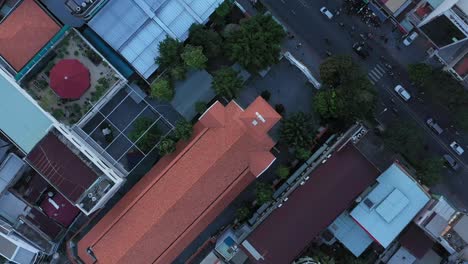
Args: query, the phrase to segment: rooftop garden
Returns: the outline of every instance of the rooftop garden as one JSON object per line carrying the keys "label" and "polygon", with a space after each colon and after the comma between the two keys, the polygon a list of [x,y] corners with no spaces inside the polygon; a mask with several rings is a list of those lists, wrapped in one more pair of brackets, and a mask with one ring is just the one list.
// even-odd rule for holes
{"label": "rooftop garden", "polygon": [[42,108],[50,113],[59,121],[66,124],[73,124],[79,121],[84,114],[112,87],[116,84],[120,77],[109,64],[84,41],[74,30],[70,30],[57,46],[52,49],[42,61],[38,63],[23,81],[23,88],[40,104]]}

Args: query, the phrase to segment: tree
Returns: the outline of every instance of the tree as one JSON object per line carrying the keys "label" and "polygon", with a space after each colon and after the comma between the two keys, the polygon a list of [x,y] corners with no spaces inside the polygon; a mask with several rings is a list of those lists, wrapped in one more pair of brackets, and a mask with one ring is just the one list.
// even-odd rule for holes
{"label": "tree", "polygon": [[193,130],[192,124],[184,119],[179,121],[178,121],[175,126],[174,132],[177,139],[187,140],[191,137]]}
{"label": "tree", "polygon": [[159,43],[159,55],[156,59],[156,63],[160,66],[164,68],[172,68],[178,65],[182,64],[180,55],[183,50],[183,44],[177,40],[167,36],[163,41]]}
{"label": "tree", "polygon": [[240,63],[245,68],[253,72],[257,72],[266,68],[278,62],[279,56],[281,49],[281,43],[285,36],[285,33],[282,27],[269,15],[258,14],[252,17],[240,25],[240,29],[232,32],[227,36],[226,43],[226,52],[229,58]]}
{"label": "tree", "polygon": [[300,148],[308,148],[314,140],[316,135],[317,127],[311,115],[301,112],[297,112],[286,118],[282,120],[280,128],[280,138],[287,144],[291,147]]}
{"label": "tree", "polygon": [[224,25],[226,21],[225,20],[226,16],[231,12],[233,5],[234,1],[232,0],[224,0],[215,10],[214,14],[213,15],[213,19],[214,23],[219,25],[222,26]]}
{"label": "tree", "polygon": [[183,64],[175,66],[171,68],[170,67],[169,73],[173,80],[178,81],[176,80],[181,80],[185,79],[187,71],[187,69],[185,65]]}
{"label": "tree", "polygon": [[128,135],[128,138],[135,142],[137,147],[145,153],[148,153],[157,143],[160,138],[161,134],[159,130],[156,125],[153,125],[154,121],[152,119],[145,117],[139,117],[133,122],[131,131]]}
{"label": "tree", "polygon": [[217,57],[221,52],[223,43],[222,37],[215,31],[210,29],[205,29],[204,25],[200,24],[193,23],[189,30],[189,38],[188,42],[194,46],[199,46],[203,47],[204,54],[209,58]]}
{"label": "tree", "polygon": [[297,148],[295,152],[295,154],[296,158],[303,161],[308,159],[311,155],[312,154],[310,150],[309,149],[301,148]]}
{"label": "tree", "polygon": [[444,161],[440,158],[428,158],[423,160],[418,164],[416,165],[417,173],[418,178],[426,185],[428,186],[432,186],[439,182],[441,178],[441,174],[444,168]]}
{"label": "tree", "polygon": [[288,178],[290,174],[290,168],[288,166],[284,165],[279,165],[276,170],[276,174],[280,179],[284,179],[283,180]]}
{"label": "tree", "polygon": [[410,64],[408,67],[408,72],[410,80],[419,86],[424,84],[425,80],[429,79],[431,74],[432,74],[432,67],[429,65],[422,63],[418,63],[414,64]]}
{"label": "tree", "polygon": [[162,78],[157,80],[151,84],[151,97],[167,101],[173,100],[172,99],[174,95],[174,92],[170,81],[164,78]]}
{"label": "tree", "polygon": [[323,88],[314,96],[313,103],[315,111],[325,120],[334,121],[338,121],[338,123],[346,125],[362,119],[369,119],[373,117],[376,99],[376,93],[371,84],[359,67],[349,56],[333,56],[320,65],[320,75],[323,82]]}
{"label": "tree", "polygon": [[163,156],[171,153],[175,151],[176,149],[176,143],[173,139],[166,137],[160,141],[158,146],[159,154]]}
{"label": "tree", "polygon": [[320,66],[320,77],[324,85],[335,88],[343,84],[347,84],[351,81],[353,81],[355,77],[363,75],[360,71],[359,67],[353,60],[350,56],[332,56],[325,60]]}
{"label": "tree", "polygon": [[384,144],[392,150],[399,153],[405,157],[413,166],[417,167],[418,162],[422,159],[422,156],[424,152],[424,145],[421,139],[422,137],[421,131],[414,124],[407,122],[395,121],[389,125],[383,135]]}
{"label": "tree", "polygon": [[182,54],[181,55],[182,59],[186,65],[190,68],[200,70],[206,68],[206,64],[208,60],[206,56],[205,56],[203,52],[203,47],[199,46],[186,45]]}
{"label": "tree", "polygon": [[225,67],[218,70],[214,73],[212,83],[212,87],[218,95],[223,96],[229,99],[235,98],[243,87],[243,83],[242,79],[238,76],[238,72],[230,67]]}
{"label": "tree", "polygon": [[258,182],[256,186],[256,198],[258,203],[260,204],[264,204],[272,200],[273,192],[273,190],[271,186],[267,184],[262,182]]}
{"label": "tree", "polygon": [[237,216],[237,217],[241,222],[247,219],[250,215],[250,209],[248,207],[244,206],[239,208],[238,208],[236,212]]}

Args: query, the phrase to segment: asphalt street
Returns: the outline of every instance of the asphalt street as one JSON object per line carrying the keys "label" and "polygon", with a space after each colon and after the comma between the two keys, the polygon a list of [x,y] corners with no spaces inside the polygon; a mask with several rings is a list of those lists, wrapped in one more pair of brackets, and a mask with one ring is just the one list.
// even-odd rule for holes
{"label": "asphalt street", "polygon": [[[444,172],[443,182],[433,188],[434,192],[448,196],[456,205],[462,209],[468,208],[468,193],[465,188],[468,184],[468,160],[467,153],[461,156],[457,155],[449,146],[454,139],[468,151],[468,143],[451,124],[451,118],[440,111],[436,110],[425,103],[424,96],[411,86],[405,69],[407,64],[424,61],[429,44],[422,38],[418,38],[409,48],[403,45],[401,39],[402,35],[393,29],[393,25],[388,20],[380,27],[376,28],[362,23],[359,17],[345,14],[342,10],[339,15],[329,19],[319,12],[320,8],[325,6],[334,13],[341,7],[343,2],[339,0],[262,0],[266,7],[287,29],[295,37],[285,42],[285,47],[306,65],[317,76],[320,63],[327,57],[327,52],[336,55],[340,54],[353,56],[367,73],[370,80],[377,89],[381,103],[378,110],[378,119],[387,124],[396,118],[411,120],[420,126],[424,132],[428,151],[436,155],[442,155],[448,153],[459,162],[462,168],[457,173],[447,168]],[[370,55],[365,61],[352,51],[352,44],[358,41],[365,41],[371,48]],[[441,135],[437,135],[426,125],[425,120],[429,117],[433,117],[445,129]],[[408,90],[413,98],[408,102],[404,102],[393,90],[398,83]],[[365,39],[368,33],[377,36],[384,35],[390,39],[387,44],[375,36],[373,39]]]}

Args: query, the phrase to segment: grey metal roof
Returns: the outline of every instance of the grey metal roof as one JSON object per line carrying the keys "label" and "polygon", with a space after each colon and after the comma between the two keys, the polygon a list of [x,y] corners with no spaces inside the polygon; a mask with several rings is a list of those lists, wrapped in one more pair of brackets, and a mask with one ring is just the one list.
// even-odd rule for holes
{"label": "grey metal roof", "polygon": [[131,63],[134,68],[147,79],[158,67],[154,60],[159,55],[158,50],[158,45],[167,35],[182,41],[188,37],[188,29],[194,23],[203,23],[207,21],[209,16],[223,0],[114,0],[105,5],[94,17],[88,24],[99,35],[112,47]]}

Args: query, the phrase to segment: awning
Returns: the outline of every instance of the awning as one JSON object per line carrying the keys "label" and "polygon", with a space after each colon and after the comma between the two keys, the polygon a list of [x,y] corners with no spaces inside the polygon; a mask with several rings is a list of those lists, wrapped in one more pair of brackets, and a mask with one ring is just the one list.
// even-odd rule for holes
{"label": "awning", "polygon": [[371,11],[378,17],[381,22],[383,22],[388,18],[386,14],[377,6],[374,3],[370,2],[369,2],[368,6]]}

